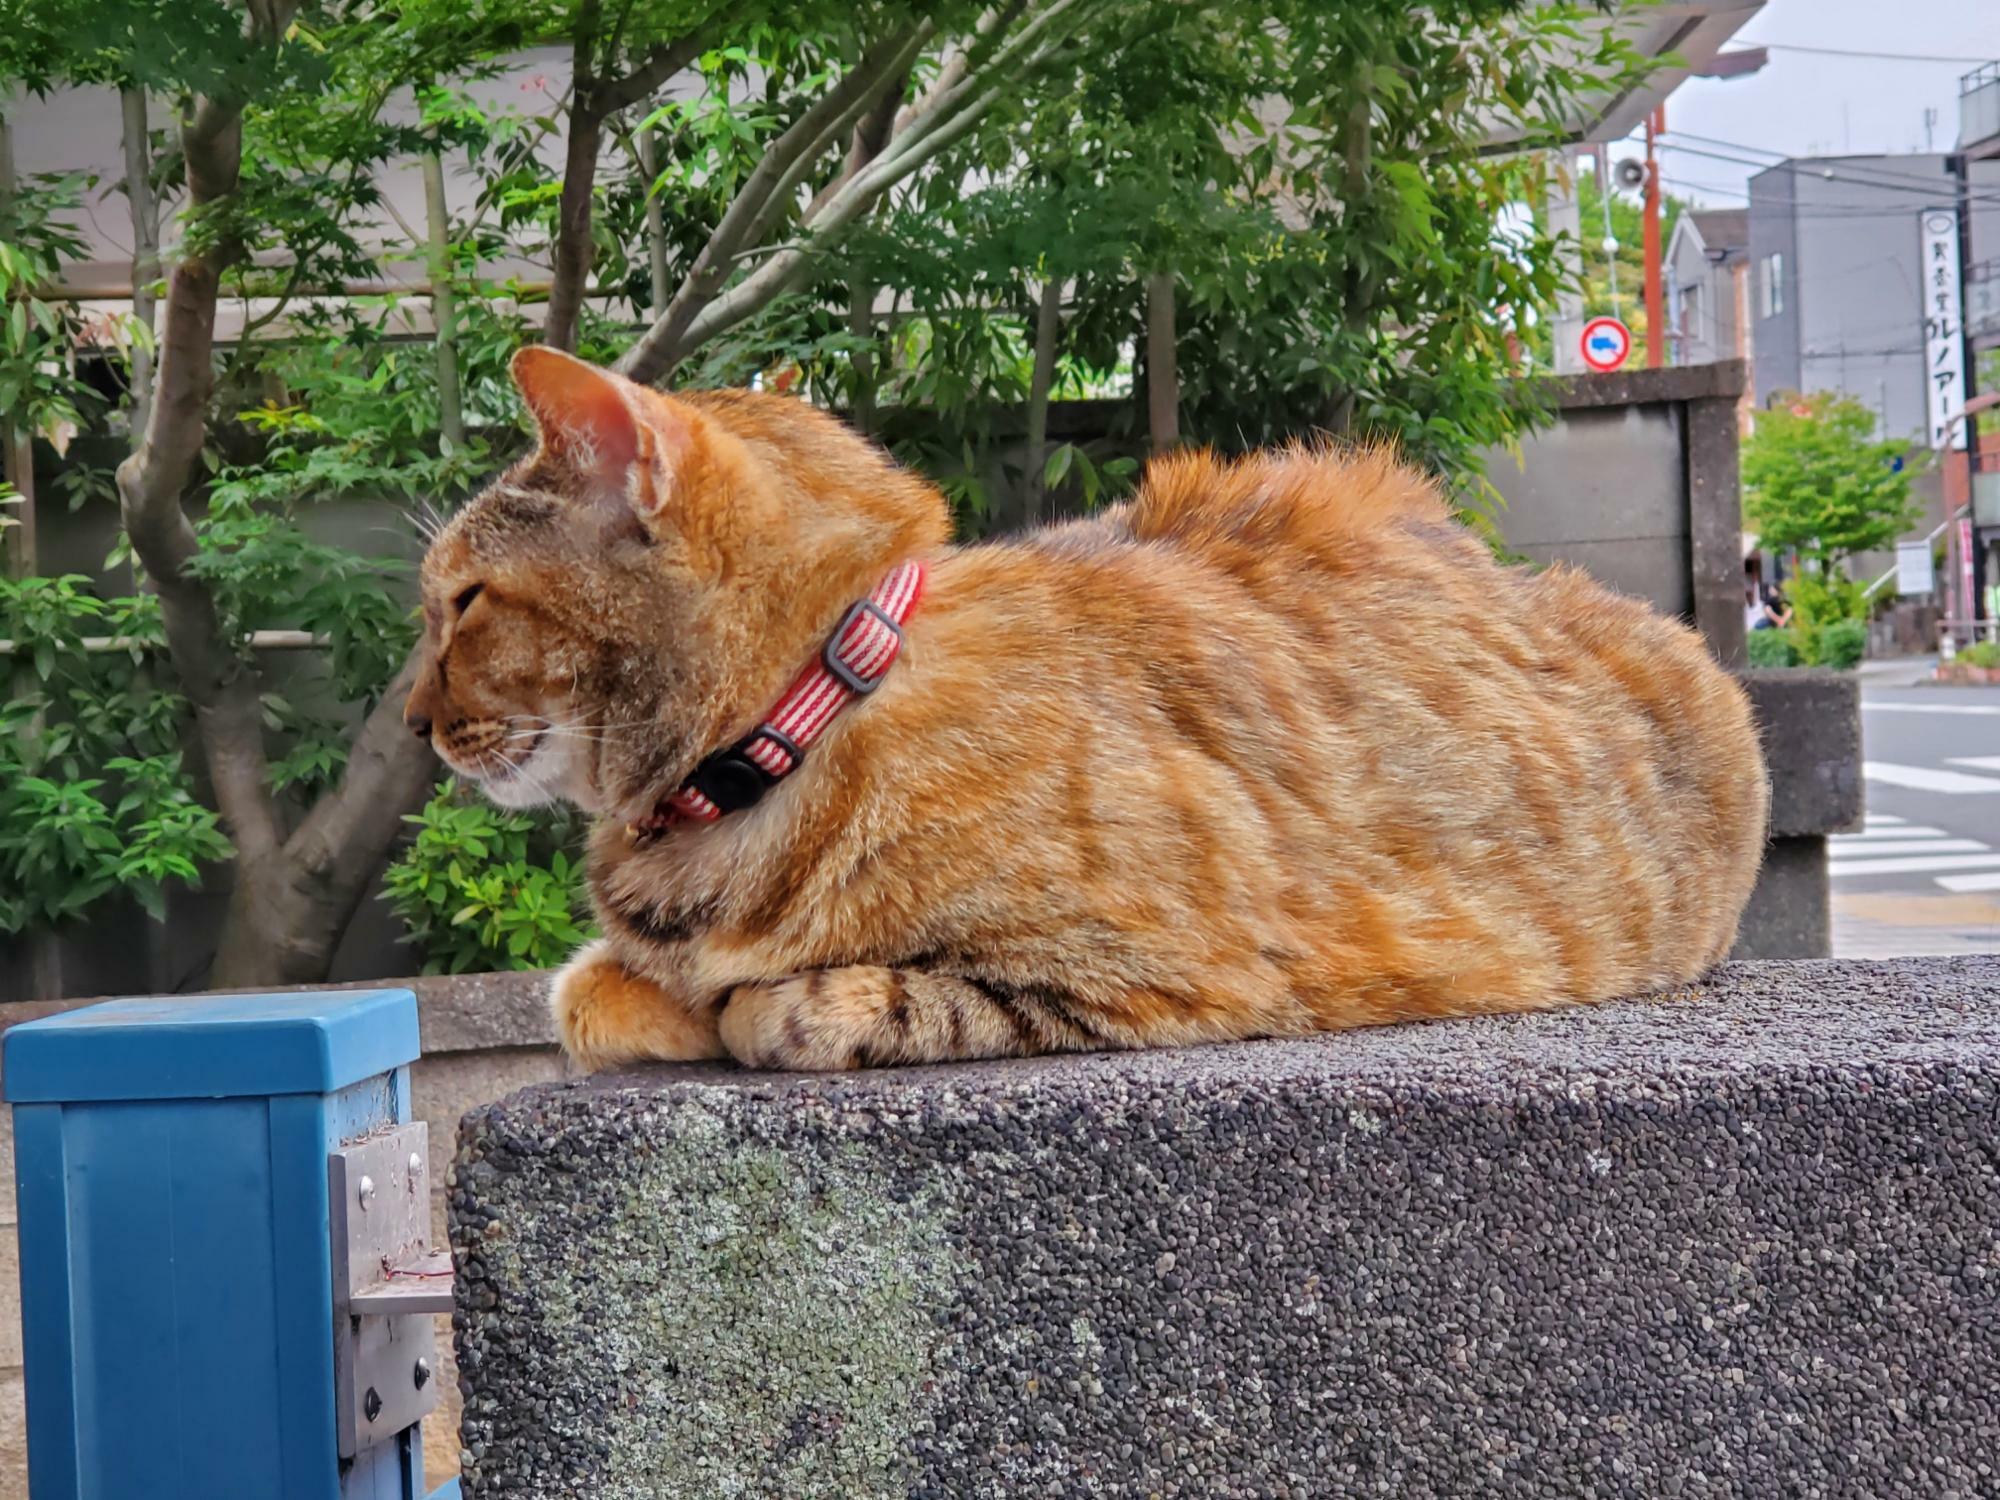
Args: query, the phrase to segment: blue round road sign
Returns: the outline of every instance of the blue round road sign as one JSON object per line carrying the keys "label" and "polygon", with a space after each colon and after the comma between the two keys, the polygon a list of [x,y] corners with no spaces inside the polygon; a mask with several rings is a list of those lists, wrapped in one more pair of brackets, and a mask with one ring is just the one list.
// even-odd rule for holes
{"label": "blue round road sign", "polygon": [[1623,364],[1631,352],[1632,336],[1630,329],[1619,319],[1609,316],[1598,316],[1587,321],[1581,330],[1580,347],[1583,361],[1591,370],[1602,373],[1615,370]]}

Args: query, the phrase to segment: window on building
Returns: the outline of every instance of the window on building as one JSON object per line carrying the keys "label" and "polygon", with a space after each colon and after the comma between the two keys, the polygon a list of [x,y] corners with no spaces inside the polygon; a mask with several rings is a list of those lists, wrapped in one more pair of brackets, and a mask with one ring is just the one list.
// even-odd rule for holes
{"label": "window on building", "polygon": [[1760,314],[1764,319],[1780,315],[1785,309],[1784,290],[1784,261],[1781,253],[1773,253],[1763,259],[1760,269]]}

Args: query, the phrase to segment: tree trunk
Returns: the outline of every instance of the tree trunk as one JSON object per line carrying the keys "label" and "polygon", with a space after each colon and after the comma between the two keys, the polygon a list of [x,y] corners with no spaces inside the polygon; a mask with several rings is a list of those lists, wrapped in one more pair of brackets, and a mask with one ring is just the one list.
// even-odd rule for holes
{"label": "tree trunk", "polygon": [[142,86],[128,85],[121,89],[124,152],[126,171],[125,186],[133,234],[132,295],[133,320],[144,330],[143,336],[135,339],[131,357],[132,431],[143,432],[147,424],[151,400],[154,359],[150,341],[154,334],[155,284],[159,278],[158,243],[158,206],[152,193],[150,147],[146,97]]}
{"label": "tree trunk", "polygon": [[420,806],[433,785],[437,767],[428,745],[411,735],[401,722],[401,705],[414,681],[419,660],[412,654],[361,727],[340,782],[321,797],[283,847],[236,863],[235,882],[210,976],[217,987],[323,980],[334,952],[368,886],[403,828],[402,816]]}
{"label": "tree trunk", "polygon": [[435,150],[422,156],[422,169],[426,204],[427,268],[430,290],[442,433],[457,448],[466,443],[457,355],[455,301],[449,240],[449,227],[441,155]]}
{"label": "tree trunk", "polygon": [[1149,428],[1153,452],[1163,452],[1179,442],[1178,414],[1179,396],[1175,327],[1174,278],[1170,272],[1155,272],[1147,279],[1147,376]]}
{"label": "tree trunk", "polygon": [[[213,375],[214,318],[221,274],[239,247],[226,240],[213,240],[183,255],[169,278],[154,389],[143,434],[117,474],[124,528],[158,595],[169,654],[194,715],[217,806],[236,848],[236,878],[212,973],[218,983],[252,985],[319,979],[368,881],[401,828],[401,815],[421,798],[434,772],[430,752],[400,725],[400,700],[416,668],[409,662],[362,725],[338,785],[319,799],[297,829],[285,837],[271,790],[257,675],[223,633],[211,587],[193,568],[200,542],[181,504],[207,434]],[[197,212],[236,194],[241,158],[240,101],[198,97],[185,110],[181,133],[189,206]],[[274,47],[291,12],[286,4],[260,6],[257,36]]]}
{"label": "tree trunk", "polygon": [[1028,472],[1021,523],[1028,528],[1039,524],[1043,516],[1045,494],[1046,446],[1049,400],[1053,382],[1060,327],[1061,281],[1052,274],[1042,285],[1037,312],[1030,390],[1028,395],[1026,443]]}

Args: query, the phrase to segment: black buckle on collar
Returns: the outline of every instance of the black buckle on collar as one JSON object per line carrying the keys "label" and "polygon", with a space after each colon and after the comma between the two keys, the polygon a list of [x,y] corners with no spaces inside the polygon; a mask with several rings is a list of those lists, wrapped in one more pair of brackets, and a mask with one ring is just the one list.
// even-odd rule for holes
{"label": "black buckle on collar", "polygon": [[886,612],[871,599],[863,598],[850,607],[828,638],[822,650],[823,664],[832,675],[857,696],[865,696],[873,692],[886,676],[888,667],[886,663],[881,673],[872,678],[863,678],[838,657],[840,643],[856,620],[865,615],[872,616],[896,638],[899,656],[903,638],[902,628]]}
{"label": "black buckle on collar", "polygon": [[806,752],[789,737],[768,725],[760,725],[734,745],[713,753],[700,762],[685,784],[700,792],[724,815],[755,805],[781,777],[770,773],[747,753],[760,738],[776,746],[790,758],[787,774],[799,767]]}

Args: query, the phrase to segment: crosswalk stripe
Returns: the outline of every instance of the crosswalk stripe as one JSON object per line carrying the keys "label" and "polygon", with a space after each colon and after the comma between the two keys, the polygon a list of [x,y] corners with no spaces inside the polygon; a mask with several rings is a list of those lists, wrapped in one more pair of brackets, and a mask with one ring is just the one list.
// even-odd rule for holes
{"label": "crosswalk stripe", "polygon": [[1970,893],[2000,890],[2000,871],[1987,873],[1936,877],[1936,884],[1955,893]]}
{"label": "crosswalk stripe", "polygon": [[1893,816],[1869,813],[1864,816],[1864,826],[1868,829],[1874,829],[1878,827],[1899,827],[1906,826],[1906,820]]}
{"label": "crosswalk stripe", "polygon": [[1977,770],[2000,771],[2000,756],[1977,756],[1975,757],[1948,757],[1948,764],[1970,767]]}
{"label": "crosswalk stripe", "polygon": [[1867,779],[1905,788],[1951,794],[2000,794],[2000,778],[1980,776],[1928,767],[1912,766],[1874,761],[1863,761],[1863,771]]}
{"label": "crosswalk stripe", "polygon": [[1952,838],[1914,838],[1907,840],[1890,840],[1849,844],[1837,839],[1830,841],[1831,852],[1836,861],[1845,853],[1867,857],[1929,853],[1990,852],[1991,845],[1972,839]]}
{"label": "crosswalk stripe", "polygon": [[1864,711],[1944,714],[1987,716],[2000,715],[2000,706],[1985,705],[1864,702],[1861,706]]}
{"label": "crosswalk stripe", "polygon": [[1860,833],[1832,835],[1831,842],[1836,845],[1849,843],[1864,844],[1878,841],[1898,839],[1939,838],[1946,836],[1943,829],[1925,825],[1898,824],[1880,827],[1870,826]]}
{"label": "crosswalk stripe", "polygon": [[1834,877],[1865,874],[1923,873],[1948,870],[2000,868],[2000,853],[1968,854],[1836,860],[1829,863],[1829,874]]}

